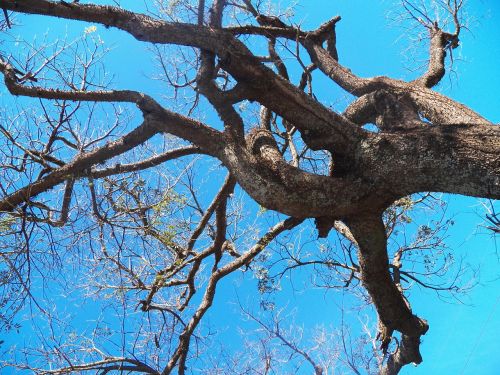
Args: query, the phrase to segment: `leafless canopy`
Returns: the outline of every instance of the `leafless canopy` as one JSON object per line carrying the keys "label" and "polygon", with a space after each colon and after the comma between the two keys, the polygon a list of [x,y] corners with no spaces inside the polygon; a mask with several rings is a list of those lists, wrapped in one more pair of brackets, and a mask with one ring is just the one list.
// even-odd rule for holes
{"label": "leafless canopy", "polygon": [[[117,356],[107,354],[89,338],[73,337],[74,342],[59,345],[57,369],[20,365],[42,374],[125,371],[152,374],[184,373],[191,353],[197,350],[197,327],[213,301],[219,281],[238,270],[247,269],[273,240],[313,217],[319,237],[327,237],[332,229],[344,236],[343,255],[306,260],[289,251],[286,268],[264,278],[268,281],[298,267],[319,266],[341,275],[340,284],[346,287],[358,282],[365,288],[377,312],[381,355],[380,374],[397,374],[405,364],[421,362],[420,341],[429,328],[427,322],[414,313],[404,295],[405,281],[438,290],[455,288],[424,280],[404,264],[412,252],[442,246],[436,238],[443,227],[423,228],[416,242],[397,248],[391,261],[388,254],[388,237],[414,203],[408,196],[426,192],[440,192],[495,199],[500,197],[500,129],[475,111],[433,90],[446,74],[447,58],[459,44],[463,0],[434,0],[444,17],[435,20],[423,1],[400,1],[401,11],[429,35],[428,64],[422,75],[408,82],[384,76],[361,78],[338,61],[336,26],[342,19],[337,15],[312,30],[304,30],[259,0],[160,1],[140,14],[120,7],[94,4],[90,1],[0,0],[4,15],[3,30],[16,29],[16,20],[30,14],[90,23],[83,37],[75,41],[17,45],[0,56],[0,68],[8,91],[19,98],[20,107],[29,98],[39,109],[3,112],[1,130],[0,230],[7,236],[0,249],[5,266],[2,283],[18,286],[23,297],[8,296],[13,311],[26,299],[38,300],[30,291],[31,275],[39,268],[55,270],[77,252],[87,273],[86,290],[101,293],[112,290],[131,311],[138,310],[146,317],[159,316],[162,323],[149,327],[149,335],[137,336],[134,344],[150,356],[138,357],[123,349]],[[91,25],[115,28],[148,46],[159,66],[158,80],[168,85],[169,101],[135,90],[113,90],[102,64],[105,48]],[[273,210],[286,217],[275,221],[264,234],[236,225],[246,220],[234,194],[241,189],[264,210]],[[211,202],[200,201],[199,181],[192,162],[214,160],[226,173]],[[339,113],[317,99],[313,89],[313,72],[321,74],[353,98],[345,110]],[[322,374],[322,366],[276,328],[266,329]],[[205,105],[216,111],[222,126],[199,115]],[[394,332],[402,334],[396,349],[388,352]],[[447,268],[446,261],[432,271],[435,275]],[[76,347],[86,347],[85,355],[75,355]],[[142,120],[133,119],[137,108]],[[52,314],[40,305],[41,314]],[[365,130],[368,123],[377,130]],[[494,215],[489,220],[498,227]]]}

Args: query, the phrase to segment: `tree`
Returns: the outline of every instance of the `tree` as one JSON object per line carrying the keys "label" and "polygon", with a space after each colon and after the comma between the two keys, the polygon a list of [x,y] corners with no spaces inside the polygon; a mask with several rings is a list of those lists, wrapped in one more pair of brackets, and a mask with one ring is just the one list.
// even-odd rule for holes
{"label": "tree", "polygon": [[[338,15],[311,31],[268,12],[263,2],[214,0],[193,2],[159,1],[157,10],[145,14],[111,6],[42,0],[0,1],[5,13],[5,28],[11,27],[17,14],[34,14],[88,22],[119,30],[150,46],[173,95],[192,95],[177,112],[141,91],[112,89],[100,65],[104,48],[91,25],[80,40],[41,47],[32,46],[25,56],[3,53],[0,63],[6,86],[13,96],[35,98],[39,112],[21,111],[1,128],[4,137],[2,193],[0,204],[2,230],[8,238],[2,256],[5,261],[4,285],[20,287],[25,293],[17,298],[13,292],[5,298],[13,312],[28,298],[38,300],[30,290],[32,269],[40,260],[66,262],[61,247],[70,252],[84,243],[93,255],[87,283],[97,291],[114,290],[126,306],[160,318],[144,333],[135,337],[150,355],[149,361],[130,356],[108,356],[99,351],[92,339],[78,336],[58,355],[67,363],[54,373],[89,370],[124,370],[155,374],[184,373],[200,321],[211,306],[220,280],[252,263],[275,238],[313,217],[319,238],[327,237],[333,228],[344,236],[352,246],[346,263],[323,259],[321,264],[344,270],[347,286],[353,278],[360,280],[377,312],[380,347],[385,356],[395,332],[402,334],[398,343],[379,367],[382,374],[397,374],[405,364],[421,362],[420,341],[429,328],[427,321],[414,313],[403,293],[402,279],[429,285],[402,267],[403,248],[390,261],[387,249],[388,235],[413,203],[407,196],[427,192],[441,192],[493,199],[500,198],[499,127],[464,105],[432,89],[445,77],[447,56],[451,57],[464,27],[461,15],[464,1],[434,0],[438,14],[434,18],[423,3],[401,1],[402,13],[424,30],[430,40],[426,72],[409,82],[384,76],[362,78],[340,63],[336,46]],[[198,199],[197,182],[189,166],[179,164],[172,170],[185,177],[181,194],[173,188],[182,181],[161,170],[165,162],[200,154],[222,165],[228,174],[206,210]],[[264,235],[256,238],[251,226],[244,231],[231,228],[242,222],[241,211],[229,204],[237,185],[265,210],[273,210],[288,217],[274,223]],[[341,114],[319,101],[313,90],[313,75],[318,71],[354,98]],[[205,101],[217,112],[222,126],[208,124],[217,120],[196,118]],[[422,229],[419,239],[430,242],[443,226]],[[88,355],[78,357],[73,348],[90,339]],[[129,119],[133,103],[143,116],[140,125]],[[172,340],[167,346],[161,332],[170,328]],[[263,267],[263,289],[272,280]],[[300,354],[301,350],[283,336],[282,340]],[[22,129],[21,121],[36,123],[29,129]],[[92,129],[92,123],[107,122],[102,129]],[[49,244],[49,251],[41,249],[39,243]]]}

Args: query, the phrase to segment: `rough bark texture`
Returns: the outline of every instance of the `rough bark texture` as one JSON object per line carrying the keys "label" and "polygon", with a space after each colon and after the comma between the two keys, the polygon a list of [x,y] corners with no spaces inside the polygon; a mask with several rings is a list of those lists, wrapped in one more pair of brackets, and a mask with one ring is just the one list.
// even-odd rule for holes
{"label": "rough bark texture", "polygon": [[[321,236],[325,236],[337,220],[345,221],[358,245],[362,280],[379,314],[381,347],[386,351],[394,330],[403,335],[398,350],[390,356],[382,374],[396,374],[405,364],[422,362],[419,350],[420,338],[428,329],[427,322],[415,315],[390,274],[385,231],[381,218],[384,210],[397,199],[416,192],[433,191],[500,199],[500,129],[469,108],[432,90],[445,73],[446,49],[458,41],[458,33],[446,33],[435,24],[430,27],[430,63],[423,76],[409,83],[385,77],[360,78],[338,62],[335,28],[339,16],[310,32],[299,30],[261,14],[246,1],[247,11],[255,16],[256,25],[223,28],[222,17],[225,1],[214,1],[208,26],[203,26],[204,15],[199,15],[197,24],[172,23],[108,6],[41,0],[0,0],[0,7],[9,11],[43,15],[102,24],[128,33],[140,41],[193,47],[201,51],[201,61],[197,79],[197,91],[206,96],[224,123],[225,131],[217,131],[202,123],[169,111],[144,94],[130,91],[90,92],[53,90],[24,84],[8,61],[1,60],[0,66],[11,94],[42,98],[82,101],[124,101],[136,103],[144,115],[144,123],[119,140],[77,157],[23,188],[10,192],[0,198],[0,211],[10,211],[34,197],[74,178],[91,174],[96,178],[127,170],[120,166],[106,172],[93,169],[98,164],[134,148],[159,133],[169,133],[192,143],[194,147],[185,152],[202,152],[220,160],[234,179],[256,201],[263,206],[297,218],[274,229],[273,235],[299,223],[302,218],[316,217]],[[330,151],[333,161],[331,176],[318,175],[305,171],[284,159],[269,128],[264,126],[244,134],[244,122],[233,106],[244,100],[256,101],[262,105],[263,122],[270,122],[271,112],[284,120],[288,129],[296,129],[310,149]],[[290,82],[285,66],[274,49],[276,38],[296,40],[309,55],[313,64],[336,84],[357,97],[343,114],[336,113]],[[178,365],[182,374],[191,335],[197,324],[212,302],[217,282],[227,273],[224,267],[211,280],[201,308],[181,336],[181,344],[162,373],[167,375]],[[270,51],[277,73],[251,52],[238,36],[247,34],[260,35],[269,39]],[[225,90],[217,85],[216,76],[222,69],[238,83],[232,90]],[[253,252],[231,265],[231,270],[241,266],[261,249],[260,244]],[[167,158],[127,167],[131,170],[158,164]],[[379,132],[373,133],[363,130],[362,125],[376,123]]]}

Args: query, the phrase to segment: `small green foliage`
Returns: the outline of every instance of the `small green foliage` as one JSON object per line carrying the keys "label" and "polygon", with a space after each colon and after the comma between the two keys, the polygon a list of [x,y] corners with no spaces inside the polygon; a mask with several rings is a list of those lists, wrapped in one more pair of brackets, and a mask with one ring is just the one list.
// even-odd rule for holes
{"label": "small green foliage", "polygon": [[177,233],[176,228],[174,225],[170,224],[168,225],[167,225],[165,230],[158,232],[158,240],[164,245],[170,248],[173,244],[174,245],[173,241]]}
{"label": "small green foliage", "polygon": [[0,218],[0,234],[6,234],[10,232],[12,232],[14,226],[16,222],[15,218],[9,215]]}
{"label": "small green foliage", "polygon": [[165,275],[161,274],[157,274],[155,277],[154,284],[161,288],[165,283],[166,282],[166,278]]}
{"label": "small green foliage", "polygon": [[257,286],[259,293],[263,294],[267,293],[271,293],[275,291],[279,290],[279,285],[275,279],[269,275],[269,269],[265,267],[260,267],[255,270],[255,277],[257,278],[258,282]]}
{"label": "small green foliage", "polygon": [[153,210],[157,213],[166,213],[170,212],[173,205],[177,206],[181,206],[185,205],[187,200],[185,196],[179,194],[174,191],[170,191],[166,194],[164,194],[162,198],[156,203],[152,206]]}
{"label": "small green foliage", "polygon": [[92,26],[85,27],[84,32],[85,36],[86,35],[93,33],[97,31],[97,27],[94,25],[90,25]]}
{"label": "small green foliage", "polygon": [[259,211],[258,209],[257,215],[260,216],[264,214],[268,211],[268,209],[262,206],[259,206]]}
{"label": "small green foliage", "polygon": [[172,201],[172,197],[171,196],[167,194],[155,204],[152,207],[153,211],[156,213],[162,213],[170,211],[168,209]]}
{"label": "small green foliage", "polygon": [[425,237],[429,236],[432,232],[432,230],[429,226],[425,225],[421,225],[418,229],[417,237]]}

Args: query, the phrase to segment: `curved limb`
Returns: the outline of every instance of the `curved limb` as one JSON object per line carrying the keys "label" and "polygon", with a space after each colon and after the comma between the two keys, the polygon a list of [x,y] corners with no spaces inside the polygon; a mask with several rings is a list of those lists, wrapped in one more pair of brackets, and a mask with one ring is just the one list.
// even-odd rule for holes
{"label": "curved limb", "polygon": [[447,49],[452,55],[452,50],[458,47],[459,43],[459,36],[462,26],[460,22],[459,14],[463,5],[463,1],[449,1],[440,0],[436,3],[453,19],[454,29],[453,33],[444,31],[442,26],[439,26],[438,21],[433,21],[425,8],[420,8],[408,0],[403,0],[402,5],[411,18],[416,22],[421,24],[428,30],[430,37],[429,56],[429,60],[426,72],[420,77],[412,82],[414,83],[429,88],[433,87],[439,83],[446,73],[446,61]]}
{"label": "curved limb", "polygon": [[428,331],[428,325],[426,321],[414,315],[408,302],[397,287],[392,278],[388,268],[389,261],[387,253],[387,243],[386,232],[381,214],[371,213],[348,218],[345,221],[358,245],[358,254],[362,283],[367,290],[377,311],[379,319],[379,337],[383,351],[387,351],[393,331],[396,330],[402,333],[402,342],[398,349],[390,358],[391,370],[383,374],[396,374],[404,365],[412,362],[417,364],[421,362],[422,358],[419,351],[420,337]]}
{"label": "curved limb", "polygon": [[322,105],[296,87],[280,77],[260,62],[242,42],[235,38],[231,32],[192,24],[172,23],[157,20],[142,14],[129,12],[116,7],[76,4],[69,8],[58,3],[45,0],[36,1],[30,0],[15,4],[5,0],[0,0],[0,5],[17,12],[45,15],[92,22],[115,27],[127,32],[138,40],[164,44],[174,44],[195,47],[212,52],[219,57],[219,65],[245,87],[247,91],[246,99],[258,101],[297,127],[303,132],[313,132],[321,134],[332,133],[336,134],[336,149],[341,150],[347,149],[355,142],[359,141],[362,134],[356,126],[343,117]]}
{"label": "curved limb", "polygon": [[107,374],[108,372],[119,371],[126,371],[130,373],[138,373],[154,375],[161,375],[158,371],[146,364],[136,358],[118,357],[106,357],[104,359],[83,364],[71,364],[70,366],[47,370],[46,369],[30,368],[35,373],[43,375],[60,375],[72,373],[84,373],[88,371],[96,371],[101,374]]}

